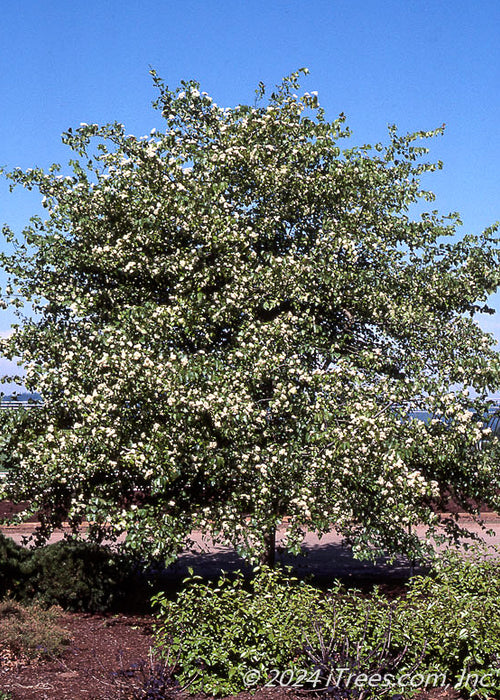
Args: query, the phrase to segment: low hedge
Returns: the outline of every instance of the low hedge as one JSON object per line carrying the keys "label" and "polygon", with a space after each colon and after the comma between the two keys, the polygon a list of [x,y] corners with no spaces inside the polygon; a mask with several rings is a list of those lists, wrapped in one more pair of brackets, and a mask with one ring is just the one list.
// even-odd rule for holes
{"label": "low hedge", "polygon": [[11,539],[0,534],[0,597],[10,594],[18,600],[24,602],[36,601],[45,606],[58,605],[67,610],[74,611],[101,612],[125,610],[146,610],[149,606],[149,599],[152,591],[151,580],[139,562],[108,547],[80,541],[62,541],[40,548],[30,550],[14,543]]}
{"label": "low hedge", "polygon": [[24,587],[26,578],[25,567],[26,562],[30,555],[28,550],[18,545],[11,539],[0,533],[0,599],[4,598],[6,594],[12,591],[20,592]]}
{"label": "low hedge", "polygon": [[161,593],[154,598],[158,611],[156,646],[161,654],[176,659],[178,681],[193,690],[222,695],[243,691],[249,685],[281,685],[328,691],[332,698],[361,698],[408,697],[418,689],[448,684],[473,697],[491,698],[500,697],[500,568],[498,561],[464,561],[458,558],[425,577],[415,577],[409,584],[407,594],[392,602],[377,590],[368,595],[345,590],[337,583],[326,595],[280,570],[259,569],[248,587],[241,576],[234,578],[222,577],[217,583],[207,584],[198,578],[190,579],[174,601]]}

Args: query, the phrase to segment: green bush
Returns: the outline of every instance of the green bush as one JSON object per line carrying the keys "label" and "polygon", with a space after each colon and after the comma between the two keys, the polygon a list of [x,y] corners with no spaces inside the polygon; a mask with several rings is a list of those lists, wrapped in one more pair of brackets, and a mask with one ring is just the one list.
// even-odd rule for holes
{"label": "green bush", "polygon": [[59,605],[66,610],[96,612],[102,612],[137,606],[141,597],[147,601],[148,591],[145,579],[141,575],[138,567],[134,561],[124,555],[114,552],[110,547],[87,543],[82,541],[61,541],[42,548],[34,550],[24,568],[27,578],[24,594],[45,605]]}
{"label": "green bush", "polygon": [[404,670],[406,677],[415,678],[417,670],[421,668],[425,650],[425,644],[421,648],[403,641],[395,642],[393,633],[397,631],[397,603],[391,602],[376,591],[368,599],[352,593],[340,596],[330,596],[319,619],[313,622],[314,635],[305,633],[307,643],[305,647],[306,667],[311,669],[309,679],[314,679],[316,689],[321,689],[332,700],[353,700],[373,698],[393,698],[396,690],[400,690],[397,684]]}
{"label": "green bush", "polygon": [[[160,594],[154,600],[159,609],[156,643],[160,653],[174,655],[178,660],[177,676],[181,684],[216,695],[244,691],[246,674],[253,670],[258,684],[291,685],[300,680],[302,687],[329,688],[331,697],[356,698],[380,698],[403,692],[410,693],[423,685],[456,684],[459,690],[474,697],[500,697],[500,570],[498,562],[466,561],[456,559],[437,570],[433,576],[414,578],[410,584],[407,595],[392,603],[377,590],[368,596],[345,591],[337,584],[327,595],[279,571],[261,569],[247,588],[241,575],[232,580],[224,577],[216,584],[204,584],[200,578],[191,579],[173,602]],[[374,687],[334,686],[343,667],[356,678],[361,674],[386,676],[389,680]],[[404,674],[406,688],[396,685]],[[409,680],[412,673],[415,681],[413,688]]]}
{"label": "green bush", "polygon": [[15,543],[11,538],[7,537],[0,533],[0,598],[2,598],[7,594],[23,587],[25,578],[24,566],[29,556],[29,551]]}
{"label": "green bush", "polygon": [[[381,667],[386,669],[406,655],[386,644],[391,632],[392,607],[388,600],[378,595],[369,599],[347,592],[338,584],[326,596],[319,590],[279,570],[271,570],[264,567],[258,571],[247,588],[241,574],[234,579],[223,577],[215,584],[205,584],[199,576],[189,579],[175,601],[168,600],[164,594],[155,597],[160,623],[156,630],[156,643],[161,652],[175,656],[179,662],[178,677],[181,685],[189,686],[190,690],[218,694],[230,694],[244,690],[252,673],[252,680],[264,684],[293,687],[295,683],[309,689],[326,688],[337,668],[347,667],[360,673],[370,666],[373,674]],[[344,689],[339,697],[358,697]],[[329,646],[329,654],[322,653]]]}
{"label": "green bush", "polygon": [[399,603],[398,610],[398,624],[401,629],[407,628],[415,642],[426,640],[425,663],[446,673],[452,684],[476,697],[500,697],[500,562],[477,559],[465,560],[457,556],[435,572],[433,576],[414,578],[411,582],[407,598]]}
{"label": "green bush", "polygon": [[233,579],[223,577],[215,584],[204,584],[200,576],[190,579],[175,601],[171,601],[161,594],[152,599],[159,609],[160,624],[156,633],[157,644],[163,653],[176,655],[180,663],[179,681],[182,685],[191,684],[190,689],[216,694],[232,694],[244,688],[243,678],[248,671],[257,669],[263,681],[267,680],[269,671],[274,668],[293,666],[300,659],[304,628],[321,607],[321,593],[317,590],[277,571],[262,569],[254,578],[249,589],[245,588],[243,577],[238,575]]}
{"label": "green bush", "polygon": [[149,611],[150,597],[159,572],[145,571],[141,563],[125,554],[119,553],[109,547],[75,540],[65,540],[43,547],[31,550],[18,545],[11,539],[0,534],[0,598],[8,594],[20,601],[28,602],[36,599],[45,606],[58,605],[67,610],[95,612],[117,611],[123,609],[141,612]]}

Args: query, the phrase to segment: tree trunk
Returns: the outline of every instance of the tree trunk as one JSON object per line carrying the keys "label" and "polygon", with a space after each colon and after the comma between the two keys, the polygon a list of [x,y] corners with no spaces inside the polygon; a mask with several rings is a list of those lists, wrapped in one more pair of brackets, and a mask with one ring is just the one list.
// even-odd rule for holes
{"label": "tree trunk", "polygon": [[264,550],[260,559],[261,565],[266,565],[272,568],[274,568],[276,560],[276,527],[272,526],[265,534],[264,539]]}

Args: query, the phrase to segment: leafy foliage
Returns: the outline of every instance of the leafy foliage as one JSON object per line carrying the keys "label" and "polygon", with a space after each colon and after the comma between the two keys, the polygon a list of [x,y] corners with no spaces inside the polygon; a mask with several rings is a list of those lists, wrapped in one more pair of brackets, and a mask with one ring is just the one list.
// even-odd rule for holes
{"label": "leafy foliage", "polygon": [[132,607],[148,597],[148,589],[145,578],[141,576],[136,562],[125,556],[120,556],[107,547],[85,542],[66,542],[62,541],[34,551],[26,568],[27,593],[46,605],[56,604],[68,610],[82,610],[90,612],[101,612]]}
{"label": "leafy foliage", "polygon": [[154,586],[158,586],[155,573],[145,569],[137,559],[113,551],[110,547],[78,541],[61,541],[42,548],[30,550],[15,544],[11,539],[0,535],[0,595],[10,594],[23,603],[34,601],[45,606],[57,605],[67,610],[93,612],[104,612],[128,609],[141,610],[148,609],[148,601]]}
{"label": "leafy foliage", "polygon": [[246,588],[242,575],[232,579],[223,577],[214,585],[204,583],[200,577],[193,577],[173,602],[161,594],[152,599],[159,608],[160,625],[157,630],[157,643],[162,652],[178,656],[180,667],[179,681],[183,685],[190,685],[191,689],[216,694],[229,694],[245,689],[243,678],[247,672],[255,669],[261,673],[263,681],[268,679],[270,668],[300,667],[300,651],[303,641],[303,630],[309,627],[311,618],[319,608],[321,596],[319,591],[282,574],[280,570],[264,569],[252,579],[251,588]]}
{"label": "leafy foliage", "polygon": [[[420,666],[424,655],[425,642],[420,655],[416,656],[414,644],[410,652],[408,644],[402,648],[393,648],[392,631],[392,608],[382,599],[375,595],[369,608],[365,606],[360,619],[347,615],[349,632],[342,628],[345,623],[346,613],[344,605],[340,604],[338,618],[336,602],[332,601],[334,615],[333,626],[330,620],[326,623],[317,620],[313,622],[314,633],[305,645],[305,654],[309,664],[313,665],[315,672],[314,678],[328,698],[332,700],[366,700],[370,698],[394,698],[394,684],[403,667],[410,678]],[[356,630],[352,623],[362,623],[362,632]],[[406,666],[407,657],[413,662]]]}
{"label": "leafy foliage", "polygon": [[18,545],[10,538],[0,533],[0,599],[10,592],[14,589],[19,588],[24,580],[24,565],[29,555],[28,551],[24,548]]}
{"label": "leafy foliage", "polygon": [[[457,555],[433,577],[417,577],[413,579],[408,596],[399,609],[400,624],[411,630],[413,642],[417,645],[427,639],[426,658],[438,669],[443,670],[457,683],[462,677],[461,688],[481,697],[490,698],[500,693],[500,604],[498,594],[500,590],[500,566],[498,561],[481,561],[477,557],[465,562]],[[470,683],[466,682],[468,675],[472,679]]]}
{"label": "leafy foliage", "polygon": [[[344,115],[328,122],[314,92],[298,95],[300,71],[288,77],[270,94],[260,85],[255,104],[222,109],[192,81],[172,91],[152,72],[165,129],[140,138],[127,134],[122,124],[84,125],[62,136],[74,155],[69,166],[7,173],[12,184],[40,190],[48,218],[33,218],[19,241],[7,226],[3,231],[17,251],[2,258],[11,282],[5,293],[29,300],[37,312],[2,342],[6,357],[19,357],[26,369],[26,388],[41,393],[45,405],[16,423],[5,494],[18,501],[27,499],[42,516],[42,537],[67,519],[76,531],[84,519],[92,523],[90,536],[97,540],[127,532],[127,546],[166,555],[174,554],[192,529],[200,528],[257,560],[271,545],[275,526],[286,516],[288,548],[297,550],[304,527],[323,533],[334,522],[360,555],[371,556],[390,549],[420,554],[423,546],[411,532],[411,523],[439,524],[430,503],[454,498],[464,509],[473,510],[470,498],[496,505],[500,485],[496,459],[476,447],[487,435],[481,420],[487,391],[498,387],[499,365],[492,338],[481,331],[473,318],[500,280],[496,228],[458,238],[459,215],[417,214],[419,203],[433,200],[420,179],[442,166],[424,160],[428,149],[419,142],[442,133],[442,129],[403,135],[391,126],[386,144],[352,146]],[[410,405],[438,416],[427,425],[409,417]],[[459,387],[473,387],[480,397],[474,401]],[[449,522],[447,535],[457,534],[456,524]]]}
{"label": "leafy foliage", "polygon": [[[156,634],[156,643],[161,653],[174,655],[179,661],[178,680],[192,689],[215,694],[235,693],[244,690],[248,672],[257,672],[261,685],[273,678],[272,669],[298,674],[303,668],[308,671],[303,680],[310,683],[309,689],[324,690],[334,698],[389,697],[395,693],[448,684],[475,697],[493,698],[500,690],[500,638],[498,592],[500,585],[499,560],[474,564],[457,558],[432,577],[417,577],[410,582],[407,595],[392,603],[377,590],[368,596],[345,591],[337,584],[327,595],[276,570],[261,569],[247,589],[240,577],[233,581],[223,578],[216,584],[205,584],[194,578],[173,602],[162,595],[156,597],[160,622]],[[476,590],[476,583],[485,575],[488,581]],[[377,677],[379,681],[370,686],[367,679]]]}

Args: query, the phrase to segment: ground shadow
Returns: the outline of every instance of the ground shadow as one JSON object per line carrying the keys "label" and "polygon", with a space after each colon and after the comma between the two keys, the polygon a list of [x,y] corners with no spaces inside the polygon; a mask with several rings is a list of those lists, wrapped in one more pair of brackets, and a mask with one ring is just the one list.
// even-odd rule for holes
{"label": "ground shadow", "polygon": [[[293,574],[301,578],[309,578],[316,584],[327,586],[335,579],[340,579],[348,585],[369,585],[388,582],[397,583],[407,581],[412,575],[428,573],[429,567],[414,565],[404,557],[399,557],[391,563],[384,559],[373,562],[354,559],[351,549],[337,542],[313,545],[309,544],[302,547],[301,555],[296,556],[277,551],[277,563],[283,566],[291,567]],[[222,571],[229,572],[241,571],[247,575],[251,573],[251,567],[233,550],[226,548],[220,548],[215,551],[192,551],[181,554],[176,562],[169,566],[165,573],[166,580],[175,585],[190,575],[190,569],[195,576],[201,576],[206,579],[218,578]]]}

